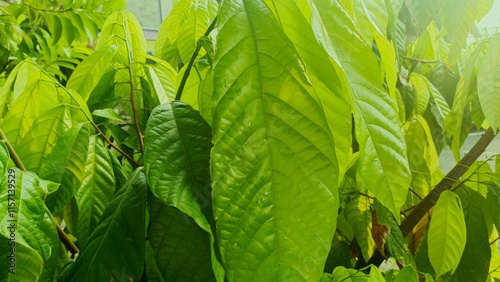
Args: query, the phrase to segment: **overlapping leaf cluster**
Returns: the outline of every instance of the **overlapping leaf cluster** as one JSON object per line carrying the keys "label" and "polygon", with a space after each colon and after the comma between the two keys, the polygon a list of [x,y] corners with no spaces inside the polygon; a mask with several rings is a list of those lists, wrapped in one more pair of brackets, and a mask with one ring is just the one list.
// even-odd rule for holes
{"label": "overlapping leaf cluster", "polygon": [[[16,273],[0,272],[0,281],[347,281],[412,281],[440,279],[479,281],[499,279],[500,261],[496,247],[500,225],[497,214],[500,207],[499,157],[473,163],[464,175],[445,175],[439,168],[439,153],[449,145],[458,160],[464,155],[460,148],[471,130],[495,132],[500,128],[500,36],[467,43],[469,33],[491,7],[493,1],[334,0],[178,0],[160,28],[154,55],[147,55],[147,43],[138,20],[124,9],[124,1],[26,1],[0,6],[0,78],[0,166],[1,174],[0,211],[15,201],[15,213],[0,213],[2,227],[14,216],[18,225],[16,240]],[[0,229],[0,260],[5,266],[11,250],[9,229]],[[399,268],[381,272],[377,264],[389,257]],[[15,177],[15,195],[8,194],[9,178]],[[426,206],[425,217],[416,217],[412,212]],[[399,229],[402,222],[411,225],[411,232]],[[446,187],[445,179],[457,179]]]}

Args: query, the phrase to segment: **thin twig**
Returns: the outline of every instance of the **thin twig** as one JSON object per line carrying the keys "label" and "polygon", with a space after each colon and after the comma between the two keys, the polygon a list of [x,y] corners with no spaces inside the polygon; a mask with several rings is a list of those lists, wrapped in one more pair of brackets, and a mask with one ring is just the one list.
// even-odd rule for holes
{"label": "thin twig", "polygon": [[[18,168],[25,173],[26,169],[19,157],[10,143],[1,128],[0,129],[0,139],[4,141],[9,151],[10,156],[17,168]],[[59,237],[62,242],[71,253],[72,255],[73,256],[80,251],[78,248],[71,240],[54,219],[54,222],[59,235]]]}
{"label": "thin twig", "polygon": [[[441,193],[452,188],[474,162],[484,151],[494,138],[496,134],[494,132],[492,128],[489,128],[481,137],[471,149],[460,161],[435,187],[412,211],[403,221],[400,227],[404,237],[406,237],[420,221],[430,210],[436,203]],[[360,264],[359,267],[362,267],[366,265],[373,264],[377,266],[383,262],[384,258],[376,249],[371,258],[364,264]]]}
{"label": "thin twig", "polygon": [[[183,91],[191,70],[201,48],[201,44],[199,40],[198,39],[196,46],[196,47],[189,61],[178,88],[176,95],[175,100],[180,100],[182,96]],[[204,36],[208,36],[210,33],[215,27],[217,21],[217,17],[216,16],[210,25],[207,29],[204,35]]]}
{"label": "thin twig", "polygon": [[440,61],[434,60],[429,60],[421,59],[405,56],[404,55],[404,59],[415,62],[427,64],[432,64],[437,63]]}

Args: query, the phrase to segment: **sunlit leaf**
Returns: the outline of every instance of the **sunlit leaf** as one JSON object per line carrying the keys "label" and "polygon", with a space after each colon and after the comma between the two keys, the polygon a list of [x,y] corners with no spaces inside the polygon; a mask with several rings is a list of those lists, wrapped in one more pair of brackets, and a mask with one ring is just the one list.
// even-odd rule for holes
{"label": "sunlit leaf", "polygon": [[449,271],[454,272],[458,265],[466,244],[466,225],[460,201],[457,195],[450,191],[444,191],[440,196],[434,208],[429,228],[428,239],[428,256],[437,276],[440,276]]}
{"label": "sunlit leaf", "polygon": [[214,213],[217,223],[217,237],[229,281],[252,280],[274,281],[294,277],[301,281],[320,280],[334,231],[338,205],[337,187],[338,179],[338,168],[330,132],[323,109],[307,79],[294,47],[281,30],[275,17],[261,0],[223,1],[218,19],[218,41],[214,69],[214,86],[213,143],[211,166],[214,195]]}

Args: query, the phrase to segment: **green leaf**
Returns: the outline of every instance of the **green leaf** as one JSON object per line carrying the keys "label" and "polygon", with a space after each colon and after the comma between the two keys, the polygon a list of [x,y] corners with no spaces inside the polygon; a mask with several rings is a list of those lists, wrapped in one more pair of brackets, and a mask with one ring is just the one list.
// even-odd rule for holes
{"label": "green leaf", "polygon": [[460,159],[460,154],[459,150],[467,135],[468,135],[468,131],[464,130],[464,126],[470,128],[470,124],[464,122],[467,107],[473,99],[474,93],[474,79],[476,75],[476,65],[479,57],[486,42],[484,39],[476,47],[473,53],[468,60],[459,81],[457,85],[452,107],[451,112],[444,121],[444,129],[448,135],[452,137],[452,141],[451,148],[457,161]]}
{"label": "green leaf", "polygon": [[427,80],[424,76],[417,73],[412,73],[410,77],[409,83],[411,84],[414,92],[416,96],[417,105],[416,108],[417,112],[415,113],[422,115],[425,111],[429,103],[430,95],[430,91],[428,85]]}
{"label": "green leaf", "polygon": [[459,264],[455,272],[452,277],[452,281],[482,282],[487,280],[489,273],[489,265],[491,257],[491,253],[488,230],[482,209],[487,205],[486,200],[481,194],[470,189],[459,189],[459,195],[463,204],[463,208],[465,217],[465,221],[467,229],[467,239],[463,253]]}
{"label": "green leaf", "polygon": [[183,212],[194,218],[197,223],[209,233],[210,229],[207,219],[202,210],[206,209],[210,202],[210,177],[209,166],[211,143],[211,129],[196,111],[186,104],[175,100],[172,104],[159,105],[152,113],[149,119],[145,135],[145,151],[144,155],[145,171],[149,187],[153,194],[165,203],[178,208]]}
{"label": "green leaf", "polygon": [[179,34],[176,42],[180,58],[184,64],[187,64],[195,49],[198,41],[204,34],[217,13],[218,7],[218,2],[214,0],[197,0],[192,2],[189,14],[187,16],[183,25],[179,29]]}
{"label": "green leaf", "polygon": [[[209,166],[211,145],[211,129],[199,114],[188,105],[179,101],[175,101],[170,104],[160,105],[154,109],[149,119],[145,134],[145,150],[144,155],[145,171],[149,187],[153,194],[164,203],[177,208],[182,212],[193,218],[195,222],[213,238],[212,231],[209,221],[213,219],[211,201],[210,171]],[[213,263],[214,271],[218,272],[222,269],[213,252]],[[219,279],[223,278],[218,274]]]}
{"label": "green leaf", "polygon": [[405,5],[408,10],[409,14],[409,19],[403,18],[405,20],[411,20],[414,30],[415,28],[416,35],[420,34],[424,30],[425,30],[429,23],[435,15],[439,8],[440,1],[432,0],[406,0]]}
{"label": "green leaf", "polygon": [[[0,223],[4,226],[0,230],[0,251],[1,257],[0,262],[4,265],[0,274],[0,281],[54,281],[55,267],[60,245],[58,235],[51,214],[45,206],[43,201],[45,196],[49,193],[48,186],[53,186],[41,180],[34,173],[21,171],[17,169],[9,169],[1,184],[0,207],[4,212],[0,215]],[[15,260],[11,261],[11,255],[14,251]],[[14,268],[15,274],[11,274],[8,270]]]}
{"label": "green leaf", "polygon": [[22,140],[21,139],[15,147],[15,149],[27,170],[33,171],[37,172],[48,155],[53,149],[62,134],[72,127],[72,122],[69,108],[65,105],[60,105],[45,112],[36,119]]}
{"label": "green leaf", "polygon": [[0,179],[1,181],[6,174],[9,163],[9,157],[10,159],[9,151],[5,142],[4,141],[0,141]]}
{"label": "green leaf", "polygon": [[149,202],[151,218],[148,227],[148,237],[155,254],[155,260],[161,273],[162,277],[165,281],[198,281],[202,282],[207,281],[215,281],[215,277],[211,265],[211,241],[210,236],[205,230],[201,229],[193,219],[175,207],[167,205],[152,197]]}
{"label": "green leaf", "polygon": [[454,272],[460,260],[466,243],[466,228],[464,216],[459,197],[452,192],[447,190],[441,194],[434,208],[428,232],[428,256],[437,276],[440,276],[449,271]]}
{"label": "green leaf", "polygon": [[385,246],[391,257],[397,260],[400,264],[405,265],[412,265],[414,262],[413,256],[410,251],[408,247],[405,243],[405,239],[398,224],[388,209],[380,204],[378,201],[375,201],[374,207],[376,211],[377,219],[378,223],[385,225],[389,227],[389,233],[386,239]]}
{"label": "green leaf", "polygon": [[[311,0],[314,5],[313,22],[316,22],[316,36],[326,48],[332,44],[337,54],[343,54],[337,58],[346,73],[348,81],[352,89],[350,97],[354,116],[355,132],[359,147],[360,154],[358,168],[358,180],[379,199],[384,206],[388,207],[398,221],[400,208],[405,202],[407,189],[411,179],[403,136],[399,127],[396,109],[396,103],[382,86],[382,72],[370,45],[368,45],[362,40],[359,32],[343,7],[337,3],[325,0]],[[326,29],[326,34],[321,32]],[[359,68],[362,64],[363,68]]]}
{"label": "green leaf", "polygon": [[294,47],[281,30],[276,19],[262,1],[249,0],[223,1],[218,18],[218,38],[214,69],[214,87],[213,144],[211,164],[214,206],[214,215],[217,221],[218,241],[229,281],[239,280],[282,281],[292,277],[301,281],[318,281],[322,275],[324,265],[335,229],[338,205],[337,187],[338,183],[338,167],[331,135],[322,106],[309,83]]}
{"label": "green leaf", "polygon": [[488,122],[495,131],[500,128],[500,36],[497,36],[495,40],[491,43],[480,67],[477,80],[477,87],[478,95],[481,107]]}
{"label": "green leaf", "polygon": [[393,281],[394,282],[419,282],[419,278],[418,275],[413,266],[407,266],[402,269],[401,269],[396,277]]}
{"label": "green leaf", "polygon": [[[415,116],[402,127],[405,129],[405,138],[407,146],[407,151],[412,177],[411,185],[412,190],[407,199],[407,204],[412,206],[418,203],[421,199],[427,195],[431,187],[431,176],[438,168],[439,161],[438,156],[432,137],[432,135],[425,119],[420,115]],[[415,192],[418,196],[414,195]]]}
{"label": "green leaf", "polygon": [[356,238],[361,248],[363,259],[368,260],[374,252],[375,244],[373,238],[370,233],[372,225],[372,214],[370,206],[370,201],[368,198],[357,195],[358,196],[353,197],[347,206],[344,208],[343,213],[347,221],[350,225],[354,231],[354,235]]}
{"label": "green leaf", "polygon": [[478,7],[478,0],[441,0],[440,17],[445,28],[446,28],[448,40],[451,44],[450,50],[448,56],[450,62],[452,65],[459,56],[462,49],[465,45],[469,33],[472,28],[477,17]]}
{"label": "green leaf", "polygon": [[112,161],[107,149],[103,143],[96,135],[90,137],[87,156],[84,164],[83,179],[79,188],[75,196],[78,207],[78,213],[77,226],[73,233],[77,238],[77,243],[80,247],[84,246],[89,236],[97,226],[102,214],[111,202],[115,193],[115,180]]}
{"label": "green leaf", "polygon": [[161,25],[158,32],[158,36],[155,43],[155,55],[160,58],[168,62],[173,68],[177,69],[178,63],[177,65],[178,48],[176,43],[183,25],[187,20],[191,11],[191,7],[195,2],[195,0],[181,0],[177,2],[168,16]]}
{"label": "green leaf", "polygon": [[93,231],[84,247],[81,251],[73,267],[67,277],[66,281],[107,281],[114,280],[118,281],[139,280],[143,273],[145,250],[145,233],[146,191],[147,187],[145,177],[141,169],[137,169],[122,188],[118,191],[114,198],[106,207],[99,223]]}
{"label": "green leaf", "polygon": [[351,155],[352,135],[344,133],[352,131],[352,115],[347,93],[345,89],[348,85],[345,75],[336,62],[328,56],[328,54],[317,41],[307,15],[311,12],[309,6],[299,1],[273,0],[268,0],[268,6],[273,7],[283,29],[297,49],[297,51],[305,65],[308,76],[323,106],[328,123],[334,139],[336,155],[339,165],[339,179],[341,179],[347,169],[349,162],[349,156]]}
{"label": "green leaf", "polygon": [[75,91],[86,101],[87,101],[92,92],[98,84],[101,78],[108,69],[113,58],[118,49],[116,45],[112,45],[108,46],[104,46],[83,60],[77,67],[68,80],[66,87]]}
{"label": "green leaf", "polygon": [[57,213],[61,211],[67,203],[72,198],[83,181],[85,164],[89,143],[90,131],[88,126],[81,124],[72,128],[64,133],[56,144],[52,152],[48,155],[39,172],[40,177],[61,184],[61,187],[54,193],[48,195],[45,201],[46,205],[53,213]]}
{"label": "green leaf", "polygon": [[122,116],[121,116],[114,111],[114,109],[108,108],[104,109],[102,109],[93,111],[92,114],[92,115],[106,118],[114,121],[118,121],[124,123],[126,123]]}
{"label": "green leaf", "polygon": [[10,108],[2,122],[1,126],[10,142],[15,148],[24,137],[37,118],[47,111],[58,105],[64,101],[62,90],[58,89],[55,83],[52,82],[52,78],[44,74],[35,64],[30,61],[23,61],[18,71],[14,86]]}

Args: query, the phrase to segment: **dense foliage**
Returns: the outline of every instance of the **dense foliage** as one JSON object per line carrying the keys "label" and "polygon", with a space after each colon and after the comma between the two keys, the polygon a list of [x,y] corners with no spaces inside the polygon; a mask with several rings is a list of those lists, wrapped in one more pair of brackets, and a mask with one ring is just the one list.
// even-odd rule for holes
{"label": "dense foliage", "polygon": [[[71,1],[20,0],[14,3],[0,1],[0,139],[0,281],[451,281],[500,281],[500,261],[497,249],[500,226],[500,157],[492,156],[485,161],[476,161],[500,127],[500,36],[477,38],[475,24],[491,9],[492,0],[178,0],[160,28],[153,55],[148,55],[141,25],[120,0]],[[449,145],[459,163],[445,175],[439,168],[439,153]],[[472,129],[484,134],[466,156],[460,148]],[[392,269],[378,268],[385,258],[392,262]]]}

